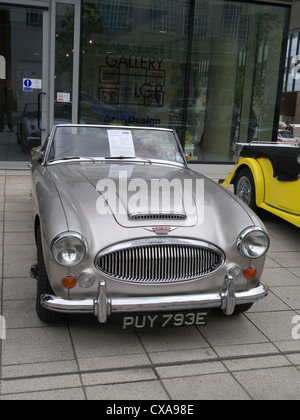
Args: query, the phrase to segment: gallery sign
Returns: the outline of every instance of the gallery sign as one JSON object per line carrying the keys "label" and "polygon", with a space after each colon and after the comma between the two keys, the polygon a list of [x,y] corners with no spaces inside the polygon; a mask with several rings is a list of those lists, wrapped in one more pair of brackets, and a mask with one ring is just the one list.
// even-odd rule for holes
{"label": "gallery sign", "polygon": [[165,60],[161,55],[131,54],[127,55],[124,50],[123,53],[113,52],[108,53],[105,58],[105,62],[100,68],[100,89],[99,96],[100,100],[107,104],[112,106],[119,105],[148,106],[160,108],[164,106],[165,84],[166,79]]}

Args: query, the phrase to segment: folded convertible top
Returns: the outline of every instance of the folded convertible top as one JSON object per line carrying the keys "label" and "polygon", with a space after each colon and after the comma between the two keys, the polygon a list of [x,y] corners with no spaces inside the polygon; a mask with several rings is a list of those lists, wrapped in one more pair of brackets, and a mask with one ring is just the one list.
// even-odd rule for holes
{"label": "folded convertible top", "polygon": [[298,161],[300,162],[300,148],[298,147],[281,146],[274,145],[274,147],[270,146],[256,145],[251,145],[247,146],[244,146],[239,156],[245,157],[256,158],[266,158],[270,160],[272,164],[273,168],[273,176],[280,181],[296,181],[300,176],[300,165]]}

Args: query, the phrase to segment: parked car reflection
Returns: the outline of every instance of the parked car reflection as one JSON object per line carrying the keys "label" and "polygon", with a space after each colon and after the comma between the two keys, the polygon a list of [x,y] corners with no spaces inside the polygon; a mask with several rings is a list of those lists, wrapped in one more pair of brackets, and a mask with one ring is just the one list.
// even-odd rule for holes
{"label": "parked car reflection", "polygon": [[25,107],[23,113],[21,117],[18,121],[17,130],[17,136],[18,140],[17,143],[21,145],[21,150],[25,153],[29,152],[32,148],[41,144],[41,131],[39,127],[38,120],[38,104],[32,103],[28,103]]}
{"label": "parked car reflection", "polygon": [[298,137],[294,137],[294,135],[290,132],[286,130],[282,130],[280,129],[278,130],[277,141],[279,143],[291,143],[298,144],[300,143],[300,139]]}
{"label": "parked car reflection", "polygon": [[[118,123],[125,122],[128,118],[128,113],[109,104],[86,92],[80,92],[79,112],[80,116],[80,123],[90,124],[101,123],[111,123],[113,122]],[[65,93],[70,93],[70,102],[55,102],[55,124],[71,122],[72,118],[72,106],[73,100],[72,95],[72,91],[65,91]]]}

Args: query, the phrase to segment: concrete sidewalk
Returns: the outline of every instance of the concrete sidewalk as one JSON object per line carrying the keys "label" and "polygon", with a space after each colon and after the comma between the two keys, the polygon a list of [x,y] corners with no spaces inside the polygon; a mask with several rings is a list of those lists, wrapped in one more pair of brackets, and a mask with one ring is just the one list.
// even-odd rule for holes
{"label": "concrete sidewalk", "polygon": [[280,220],[267,215],[263,218],[272,239],[263,279],[270,287],[271,291],[267,299],[258,303],[246,314],[230,317],[214,315],[209,318],[207,326],[175,329],[164,329],[133,331],[123,331],[116,326],[100,326],[94,318],[72,318],[67,323],[56,326],[48,326],[39,321],[35,313],[36,283],[29,276],[29,267],[36,261],[31,204],[29,198],[30,180],[28,171],[0,171],[0,288],[1,294],[0,313],[6,322],[6,339],[0,340],[0,370],[1,382],[0,399],[51,399],[148,400],[251,399],[300,399],[300,339],[292,339],[292,330],[296,338],[300,335],[300,321],[293,326],[292,319],[300,313],[300,230]]}

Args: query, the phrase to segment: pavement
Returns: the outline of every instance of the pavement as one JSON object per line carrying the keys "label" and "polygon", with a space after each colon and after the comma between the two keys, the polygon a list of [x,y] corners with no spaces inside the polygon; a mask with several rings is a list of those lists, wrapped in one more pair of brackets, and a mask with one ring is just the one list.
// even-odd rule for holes
{"label": "pavement", "polygon": [[266,214],[262,216],[271,237],[271,243],[262,280],[270,286],[270,295],[264,300],[256,304],[245,314],[229,317],[218,314],[210,316],[206,326],[147,330],[122,330],[116,325],[99,325],[94,318],[71,318],[63,324],[52,326],[43,324],[35,315],[35,301],[36,285],[29,275],[29,267],[36,261],[31,204],[29,199],[30,179],[28,171],[0,171],[0,310],[2,325],[2,338],[0,342],[0,375],[1,381],[0,400],[120,400],[185,400],[228,399],[255,400],[300,399],[300,233],[299,229],[279,219]]}

